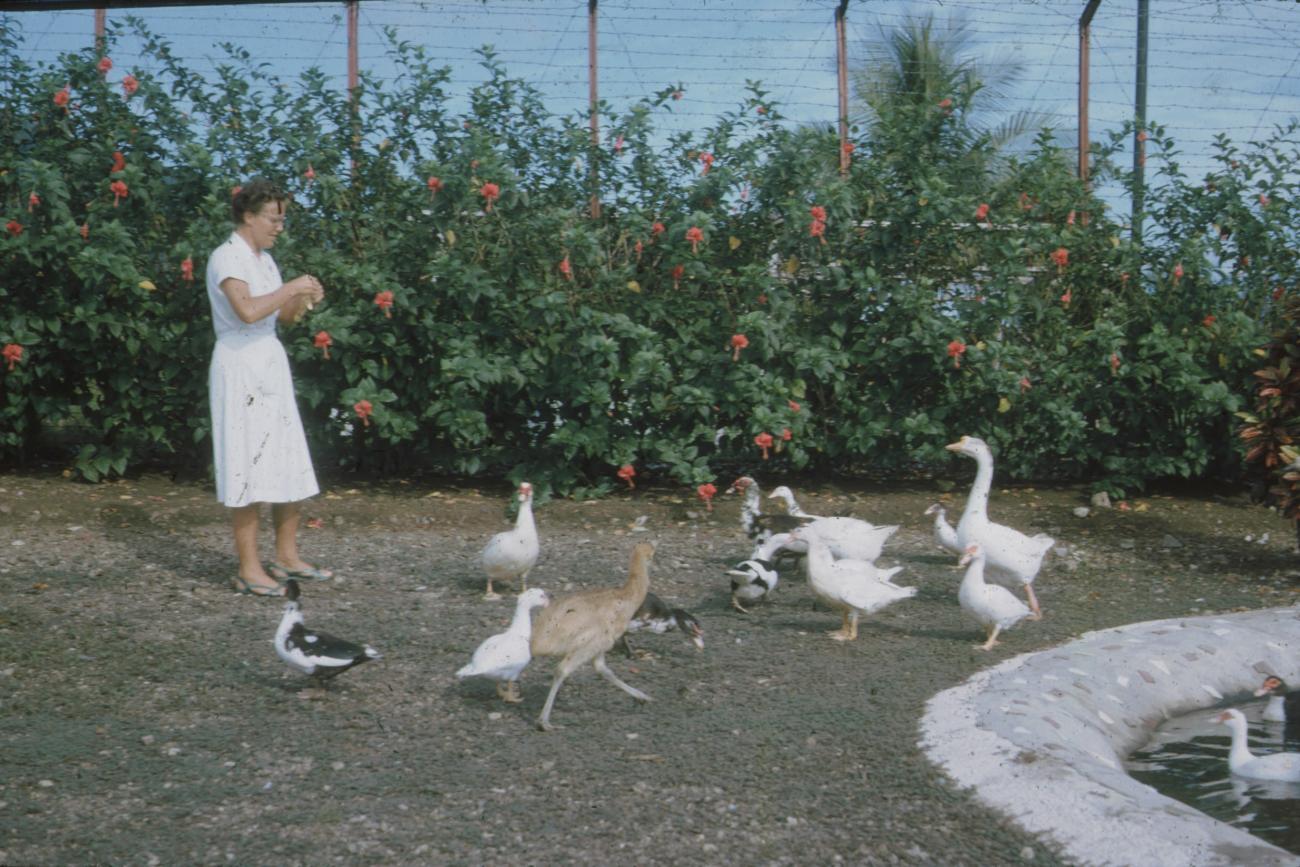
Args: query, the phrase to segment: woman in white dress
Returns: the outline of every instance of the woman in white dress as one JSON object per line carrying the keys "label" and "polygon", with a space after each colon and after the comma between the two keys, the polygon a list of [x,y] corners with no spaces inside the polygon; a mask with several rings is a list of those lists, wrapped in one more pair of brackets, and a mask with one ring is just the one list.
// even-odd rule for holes
{"label": "woman in white dress", "polygon": [[[233,233],[209,258],[205,277],[217,338],[208,372],[217,498],[232,510],[234,539],[240,567],[235,584],[241,592],[259,596],[283,596],[283,590],[274,578],[327,579],[332,575],[302,560],[295,543],[300,516],[299,502],[319,492],[296,403],[287,356],[275,333],[277,321],[293,322],[325,296],[320,280],[305,274],[284,283],[269,251],[283,230],[288,195],[269,181],[258,179],[240,188],[232,198]],[[258,553],[259,504],[271,503],[275,534],[275,558],[268,572]]]}

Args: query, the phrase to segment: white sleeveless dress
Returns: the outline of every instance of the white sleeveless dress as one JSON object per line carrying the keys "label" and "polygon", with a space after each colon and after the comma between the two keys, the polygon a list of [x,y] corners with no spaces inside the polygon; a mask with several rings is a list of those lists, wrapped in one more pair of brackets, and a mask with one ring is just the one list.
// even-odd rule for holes
{"label": "white sleeveless dress", "polygon": [[206,268],[206,285],[217,337],[208,374],[217,499],[229,508],[262,502],[279,503],[299,501],[320,492],[296,403],[288,359],[276,333],[277,313],[251,324],[241,322],[220,285],[227,277],[247,282],[254,297],[274,292],[283,282],[270,253],[256,251],[235,232],[211,254]]}

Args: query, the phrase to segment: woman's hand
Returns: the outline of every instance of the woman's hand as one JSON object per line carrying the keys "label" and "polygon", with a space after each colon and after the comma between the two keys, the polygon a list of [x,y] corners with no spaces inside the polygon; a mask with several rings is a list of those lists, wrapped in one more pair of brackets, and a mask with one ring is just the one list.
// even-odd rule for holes
{"label": "woman's hand", "polygon": [[324,297],[324,291],[323,286],[317,278],[309,274],[305,274],[290,280],[283,287],[290,292],[291,298],[281,310],[281,320],[291,322],[299,320],[305,312],[313,309],[314,305],[322,301]]}

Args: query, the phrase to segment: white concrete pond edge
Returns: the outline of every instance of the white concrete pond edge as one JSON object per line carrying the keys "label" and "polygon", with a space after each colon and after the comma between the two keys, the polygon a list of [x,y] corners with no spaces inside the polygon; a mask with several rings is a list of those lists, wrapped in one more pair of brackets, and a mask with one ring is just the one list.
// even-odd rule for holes
{"label": "white concrete pond edge", "polygon": [[1147,742],[1154,727],[1169,717],[1222,704],[1227,699],[1247,700],[1268,673],[1300,685],[1300,608],[1283,608],[1243,613],[1145,622],[1089,633],[1061,647],[1011,658],[930,699],[921,726],[920,746],[959,786],[972,788],[979,800],[1029,831],[1059,843],[1069,858],[1085,865],[1297,865],[1299,857],[1161,794],[1126,774],[1122,759]]}

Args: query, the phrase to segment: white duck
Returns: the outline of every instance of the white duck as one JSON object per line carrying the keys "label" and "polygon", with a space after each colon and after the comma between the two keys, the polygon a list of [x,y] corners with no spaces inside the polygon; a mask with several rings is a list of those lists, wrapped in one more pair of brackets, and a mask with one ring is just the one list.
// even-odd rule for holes
{"label": "white duck", "polygon": [[946,516],[946,508],[940,503],[934,503],[925,510],[925,515],[935,515],[934,522],[934,539],[937,545],[958,554],[962,554],[964,549],[958,542],[957,530],[948,523]]}
{"label": "white duck", "polygon": [[1247,742],[1247,720],[1240,710],[1229,708],[1218,715],[1213,719],[1228,726],[1231,731],[1231,747],[1228,760],[1231,773],[1254,780],[1270,780],[1300,783],[1300,753],[1285,752],[1255,757],[1250,751]]}
{"label": "white duck", "polygon": [[732,606],[743,613],[750,613],[740,602],[752,603],[765,599],[776,587],[779,581],[779,573],[775,566],[775,556],[790,540],[790,533],[778,533],[759,543],[749,559],[742,561],[729,569],[727,573],[731,578]]}
{"label": "white duck", "polygon": [[371,647],[341,639],[324,632],[308,629],[304,624],[299,601],[300,586],[297,580],[291,578],[285,584],[285,609],[274,639],[274,644],[278,657],[294,670],[313,677],[322,682],[332,678],[355,666],[382,656]]}
{"label": "white duck", "polygon": [[898,600],[914,596],[918,590],[913,587],[899,587],[889,580],[901,570],[901,566],[878,570],[872,562],[849,559],[834,560],[829,547],[813,524],[797,529],[792,534],[792,541],[804,540],[808,547],[807,568],[810,586],[816,595],[831,605],[842,609],[843,621],[841,628],[829,633],[834,640],[851,641],[856,639],[859,617],[876,612]]}
{"label": "white duck", "polygon": [[996,638],[1001,631],[1009,629],[1031,614],[1030,609],[1006,588],[996,584],[987,584],[984,579],[986,555],[979,544],[971,544],[965,550],[958,564],[968,566],[958,592],[958,600],[962,611],[985,627],[987,634],[987,641],[978,647],[983,650],[990,650],[999,643]]}
{"label": "white duck", "polygon": [[1024,587],[1034,619],[1041,619],[1041,610],[1033,590],[1033,584],[1047,552],[1055,541],[1044,533],[1029,537],[1017,530],[991,521],[987,509],[993,474],[993,456],[987,444],[978,437],[963,436],[958,442],[947,445],[945,449],[973,458],[978,464],[977,474],[964,510],[956,529],[957,541],[962,550],[975,543],[983,549],[991,576],[996,580],[1019,583]]}
{"label": "white duck", "polygon": [[[831,550],[833,556],[838,559],[864,560],[872,562],[879,557],[887,540],[900,528],[896,525],[874,525],[869,522],[851,517],[810,515],[799,506],[790,488],[784,485],[776,487],[767,498],[778,498],[784,501],[788,515],[804,521],[811,521]],[[797,543],[792,546],[786,545],[787,549],[797,553],[804,553],[805,545]]]}
{"label": "white duck", "polygon": [[490,539],[481,554],[481,561],[488,580],[484,599],[500,599],[499,595],[493,589],[493,580],[518,581],[521,593],[527,589],[526,580],[529,573],[539,558],[540,546],[532,509],[533,489],[529,482],[521,482],[517,494],[519,507],[514,528],[497,534]]}
{"label": "white duck", "polygon": [[518,596],[513,617],[507,629],[484,640],[474,652],[470,662],[455,672],[458,679],[475,676],[483,676],[497,681],[497,693],[504,701],[515,703],[522,701],[518,686],[518,678],[531,659],[531,613],[533,609],[547,606],[550,600],[546,592],[539,587],[524,591]]}
{"label": "white duck", "polygon": [[776,488],[768,495],[767,499],[778,499],[782,500],[785,506],[786,514],[798,518],[818,518],[819,516],[809,514],[799,506],[791,489],[788,486],[782,485]]}

